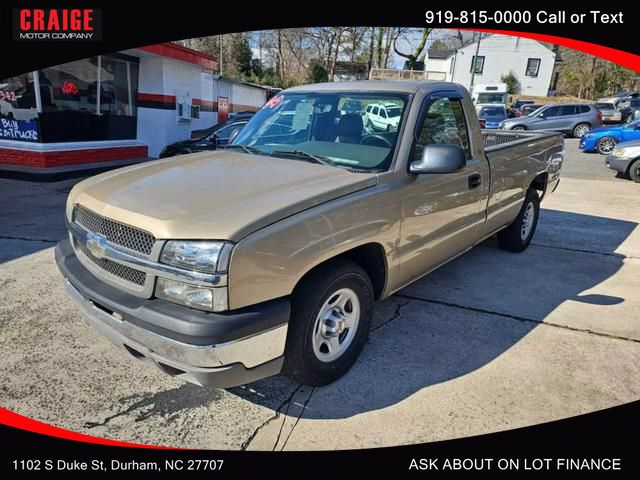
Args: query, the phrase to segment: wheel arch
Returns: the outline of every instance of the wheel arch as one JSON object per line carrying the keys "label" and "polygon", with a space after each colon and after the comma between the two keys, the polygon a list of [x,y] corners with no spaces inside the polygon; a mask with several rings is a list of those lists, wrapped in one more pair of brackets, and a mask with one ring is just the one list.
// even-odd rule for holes
{"label": "wheel arch", "polygon": [[368,275],[374,290],[374,296],[376,300],[381,298],[387,284],[389,271],[386,252],[382,244],[375,242],[369,242],[342,252],[324,260],[314,265],[303,273],[296,282],[293,291],[308,277],[319,268],[328,263],[345,259],[352,261],[361,267]]}

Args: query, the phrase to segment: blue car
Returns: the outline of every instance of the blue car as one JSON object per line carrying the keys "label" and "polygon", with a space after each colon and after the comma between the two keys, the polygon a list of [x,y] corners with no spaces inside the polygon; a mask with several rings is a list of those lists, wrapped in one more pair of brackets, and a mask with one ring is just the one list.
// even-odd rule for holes
{"label": "blue car", "polygon": [[640,120],[636,120],[625,124],[617,125],[605,126],[590,130],[585,135],[581,137],[579,147],[582,151],[597,151],[598,153],[607,155],[613,151],[616,145],[621,142],[640,140]]}
{"label": "blue car", "polygon": [[480,109],[478,113],[478,117],[480,122],[481,127],[487,129],[495,129],[499,128],[500,123],[508,117],[507,112],[505,107],[497,106],[485,106]]}

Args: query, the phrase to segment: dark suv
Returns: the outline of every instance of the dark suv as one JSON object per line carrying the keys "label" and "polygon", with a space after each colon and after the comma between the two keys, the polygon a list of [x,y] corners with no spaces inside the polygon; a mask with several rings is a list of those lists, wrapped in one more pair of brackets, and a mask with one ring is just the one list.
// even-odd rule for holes
{"label": "dark suv", "polygon": [[581,137],[591,129],[599,127],[603,124],[602,114],[594,105],[585,103],[579,104],[552,104],[541,108],[526,117],[520,117],[504,120],[499,127],[508,130],[537,130],[556,131],[571,135],[577,138]]}

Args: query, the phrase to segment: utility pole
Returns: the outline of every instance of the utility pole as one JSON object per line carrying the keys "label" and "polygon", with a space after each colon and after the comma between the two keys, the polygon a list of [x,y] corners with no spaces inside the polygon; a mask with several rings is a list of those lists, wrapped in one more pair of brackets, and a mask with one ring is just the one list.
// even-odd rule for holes
{"label": "utility pole", "polygon": [[369,55],[367,65],[367,78],[370,79],[371,75],[371,71],[373,66],[374,48],[375,27],[370,27],[371,31],[371,35],[369,49]]}
{"label": "utility pole", "polygon": [[478,42],[477,43],[474,57],[473,58],[473,62],[472,67],[470,84],[469,91],[472,92],[473,86],[474,84],[476,68],[478,55],[479,53],[480,44],[482,36],[482,32],[479,32]]}
{"label": "utility pole", "polygon": [[222,33],[219,37],[219,76],[222,76],[223,72],[223,37]]}

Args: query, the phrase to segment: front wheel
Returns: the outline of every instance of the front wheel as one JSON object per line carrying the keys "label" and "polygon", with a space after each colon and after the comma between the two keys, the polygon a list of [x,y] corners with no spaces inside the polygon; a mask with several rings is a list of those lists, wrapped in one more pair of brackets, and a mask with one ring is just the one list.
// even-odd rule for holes
{"label": "front wheel", "polygon": [[629,176],[634,182],[639,183],[640,183],[640,159],[637,159],[630,165],[629,170]]}
{"label": "front wheel", "polygon": [[589,124],[584,123],[580,123],[574,127],[572,134],[574,138],[582,138],[590,129],[591,128]]}
{"label": "front wheel", "polygon": [[617,142],[615,138],[611,137],[602,137],[596,144],[596,149],[600,154],[607,155],[613,151],[615,147]]}
{"label": "front wheel", "polygon": [[513,131],[525,131],[526,129],[526,127],[522,126],[517,126],[510,129]]}
{"label": "front wheel", "polygon": [[320,266],[307,277],[295,290],[292,299],[292,312],[287,339],[285,354],[285,371],[296,380],[305,385],[314,386],[326,385],[336,380],[346,373],[357,359],[367,339],[373,315],[374,292],[371,282],[365,271],[358,265],[348,260],[336,260]]}
{"label": "front wheel", "polygon": [[537,225],[540,208],[540,202],[538,192],[531,187],[527,192],[524,202],[518,215],[513,223],[498,233],[498,241],[499,245],[502,249],[514,252],[522,252],[528,247],[534,235]]}

